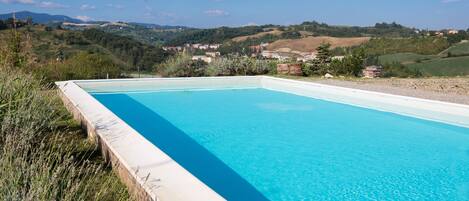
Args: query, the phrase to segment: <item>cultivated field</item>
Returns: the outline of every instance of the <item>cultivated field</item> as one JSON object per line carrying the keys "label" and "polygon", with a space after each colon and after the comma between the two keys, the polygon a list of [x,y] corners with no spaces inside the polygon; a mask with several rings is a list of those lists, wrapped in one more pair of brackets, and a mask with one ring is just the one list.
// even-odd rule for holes
{"label": "cultivated field", "polygon": [[422,61],[437,58],[439,57],[432,55],[423,55],[412,53],[397,53],[395,54],[391,54],[380,56],[379,59],[380,63],[386,64],[399,63],[406,65],[407,64],[415,63],[419,61]]}
{"label": "cultivated field", "polygon": [[356,46],[360,45],[369,41],[371,39],[368,37],[342,38],[330,37],[307,37],[300,39],[291,39],[279,40],[274,42],[267,47],[268,50],[275,50],[284,48],[284,49],[288,48],[294,51],[309,52],[315,51],[317,47],[318,47],[323,43],[330,43],[332,49],[338,47],[347,47]]}
{"label": "cultivated field", "polygon": [[458,76],[469,75],[469,56],[465,56],[461,57],[442,58],[425,61],[419,63],[415,63],[407,65],[410,68],[414,68],[418,69],[422,72],[427,75],[438,76]]}
{"label": "cultivated field", "polygon": [[425,55],[413,53],[402,53],[388,54],[380,56],[379,60],[382,64],[386,64],[399,63],[413,69],[417,69],[427,76],[462,76],[469,75],[469,42],[461,42],[463,43],[456,44],[436,55]]}
{"label": "cultivated field", "polygon": [[440,53],[439,55],[445,56],[449,54],[448,53],[452,55],[453,56],[465,55],[469,55],[469,42],[461,42],[461,43],[454,45],[446,50]]}

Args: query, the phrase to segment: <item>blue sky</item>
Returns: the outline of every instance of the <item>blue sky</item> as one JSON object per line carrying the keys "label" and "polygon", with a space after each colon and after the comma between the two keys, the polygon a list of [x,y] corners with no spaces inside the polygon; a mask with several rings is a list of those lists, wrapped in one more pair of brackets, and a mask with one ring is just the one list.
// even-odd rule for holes
{"label": "blue sky", "polygon": [[0,13],[25,10],[55,14],[63,14],[81,19],[143,22],[168,25],[182,25],[196,27],[237,26],[252,24],[278,24],[282,25],[299,23],[313,20],[338,25],[372,25],[377,22],[397,22],[411,27],[437,29],[442,28],[454,28],[465,29],[469,28],[469,0],[134,0],[130,1],[118,0],[66,0],[62,1],[54,0],[0,0]]}

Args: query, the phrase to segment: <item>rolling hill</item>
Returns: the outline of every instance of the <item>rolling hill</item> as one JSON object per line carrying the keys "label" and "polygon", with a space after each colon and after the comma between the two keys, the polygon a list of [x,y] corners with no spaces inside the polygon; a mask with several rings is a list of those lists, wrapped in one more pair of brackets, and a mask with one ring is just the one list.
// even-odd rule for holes
{"label": "rolling hill", "polygon": [[440,53],[439,55],[442,56],[447,56],[448,54],[452,56],[465,56],[469,55],[469,43],[468,41],[465,41],[461,42],[452,46],[446,50]]}
{"label": "rolling hill", "polygon": [[[424,55],[413,53],[400,53],[383,55],[379,57],[379,63],[387,65],[385,64],[399,63],[411,69],[416,69],[423,73],[424,75],[429,76],[464,76],[469,75],[469,42],[463,42],[454,45],[436,55]],[[452,57],[448,57],[449,54]]]}
{"label": "rolling hill", "polygon": [[469,75],[469,56],[462,56],[464,57],[459,57],[441,58],[424,61],[419,63],[415,63],[407,65],[407,67],[417,69],[424,73],[425,75],[436,76],[462,76]]}
{"label": "rolling hill", "polygon": [[[83,23],[83,21],[63,15],[53,15],[42,13],[37,13],[26,11],[20,11],[22,12],[18,12],[14,13],[16,17],[18,19],[25,20],[29,17],[31,17],[32,18],[34,23],[46,24],[48,23],[61,22],[82,23]],[[8,13],[6,14],[0,14],[0,18],[1,20],[5,20],[9,18],[12,18],[13,14],[13,13]]]}
{"label": "rolling hill", "polygon": [[[119,65],[124,69],[129,71],[136,70],[138,65],[142,71],[151,71],[155,65],[165,60],[169,54],[159,47],[145,44],[131,37],[121,36],[95,29],[87,29],[83,31],[78,31],[59,29],[46,29],[47,25],[35,25],[25,28],[19,28],[18,31],[28,39],[25,42],[33,60],[39,63],[47,63],[56,59],[60,54],[65,59],[70,58],[81,52],[94,53],[103,55],[113,60],[113,62]],[[0,38],[8,38],[11,33],[9,30],[0,30]],[[5,45],[6,40],[0,40],[0,45]]]}

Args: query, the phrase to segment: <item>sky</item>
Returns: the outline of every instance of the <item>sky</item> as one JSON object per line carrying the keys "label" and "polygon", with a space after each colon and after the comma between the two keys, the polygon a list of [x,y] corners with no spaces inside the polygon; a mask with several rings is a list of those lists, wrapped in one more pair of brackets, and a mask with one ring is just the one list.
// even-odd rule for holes
{"label": "sky", "polygon": [[237,26],[271,24],[285,25],[298,24],[304,21],[316,21],[336,25],[345,25],[368,26],[373,25],[377,22],[396,22],[411,27],[426,29],[437,29],[450,28],[465,29],[469,28],[469,0],[125,0],[44,0],[0,0],[0,13],[6,13],[26,10],[36,12],[55,14],[62,14],[84,20],[95,20],[118,21],[151,23],[165,25],[179,25],[202,28],[225,26]]}

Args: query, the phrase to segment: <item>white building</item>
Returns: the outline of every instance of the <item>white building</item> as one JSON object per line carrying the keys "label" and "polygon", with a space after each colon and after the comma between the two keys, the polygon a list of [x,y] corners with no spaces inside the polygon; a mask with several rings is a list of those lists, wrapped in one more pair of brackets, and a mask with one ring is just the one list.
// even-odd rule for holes
{"label": "white building", "polygon": [[262,51],[261,55],[263,56],[261,57],[268,58],[273,58],[273,55],[277,53],[274,51],[270,51],[264,50],[266,51]]}
{"label": "white building", "polygon": [[448,32],[447,33],[451,35],[453,34],[457,34],[460,32],[457,30],[451,29],[453,30],[448,30]]}
{"label": "white building", "polygon": [[332,57],[332,60],[339,60],[340,61],[344,59],[346,57],[344,56],[336,56]]}
{"label": "white building", "polygon": [[201,45],[197,48],[203,50],[208,50],[209,49],[209,45],[204,44],[206,45]]}
{"label": "white building", "polygon": [[192,48],[199,49],[199,47],[202,45],[200,44],[192,44]]}
{"label": "white building", "polygon": [[208,56],[203,55],[201,56],[193,56],[192,59],[194,61],[203,61],[207,63],[211,63],[213,60],[213,58]]}
{"label": "white building", "polygon": [[213,58],[221,56],[221,53],[219,52],[206,52],[206,54],[205,52],[206,56],[213,57]]}
{"label": "white building", "polygon": [[220,48],[221,44],[211,44],[210,46],[209,44],[209,49],[214,49],[215,50],[219,48]]}
{"label": "white building", "polygon": [[302,56],[298,57],[297,56],[297,61],[305,62],[314,60],[317,57],[315,52],[310,52],[312,53],[303,53],[299,54]]}

